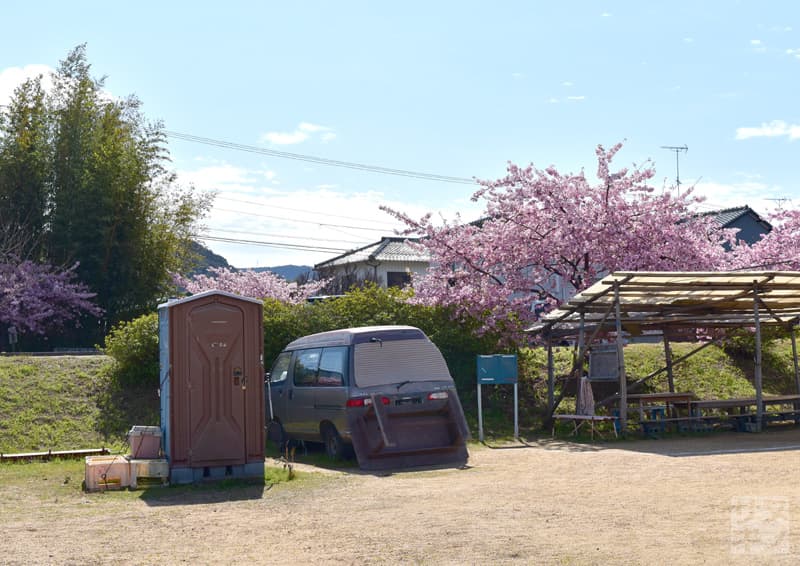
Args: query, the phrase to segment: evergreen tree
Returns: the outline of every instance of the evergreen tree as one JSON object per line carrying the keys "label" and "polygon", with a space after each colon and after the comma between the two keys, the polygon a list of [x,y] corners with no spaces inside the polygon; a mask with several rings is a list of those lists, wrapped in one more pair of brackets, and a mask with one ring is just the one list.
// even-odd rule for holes
{"label": "evergreen tree", "polygon": [[35,256],[28,256],[57,266],[76,266],[74,273],[87,287],[104,313],[98,325],[85,324],[81,333],[72,339],[89,345],[98,342],[113,323],[132,318],[152,308],[172,287],[170,272],[184,271],[190,256],[189,248],[198,222],[208,209],[209,199],[176,187],[175,176],[166,169],[168,158],[161,124],[147,122],[136,97],[112,98],[104,90],[104,79],[93,78],[84,45],[79,45],[61,62],[53,77],[53,91],[46,96],[38,79],[20,85],[0,124],[0,204],[13,212],[10,225],[23,227],[32,240],[40,243]]}
{"label": "evergreen tree", "polygon": [[45,96],[40,77],[26,81],[17,88],[6,112],[0,114],[0,241],[0,255],[36,259],[41,258],[51,177],[51,164],[50,131]]}

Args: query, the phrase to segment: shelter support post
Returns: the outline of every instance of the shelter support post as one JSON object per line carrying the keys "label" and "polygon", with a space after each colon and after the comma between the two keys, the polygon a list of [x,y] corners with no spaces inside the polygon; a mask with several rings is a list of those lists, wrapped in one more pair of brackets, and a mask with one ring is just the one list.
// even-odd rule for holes
{"label": "shelter support post", "polygon": [[584,359],[585,353],[585,313],[583,309],[581,309],[579,314],[580,318],[578,341],[578,349],[576,362],[574,367],[576,380],[576,399],[575,403],[576,409],[581,406],[582,401],[581,396],[580,379],[583,374]]}
{"label": "shelter support post", "polygon": [[755,348],[754,373],[756,393],[756,421],[758,430],[761,430],[763,415],[762,369],[762,361],[761,326],[759,312],[759,304],[758,285],[757,281],[753,281],[754,311],[755,335]]}
{"label": "shelter support post", "polygon": [[672,354],[669,339],[665,331],[663,337],[664,348],[665,354],[665,365],[667,374],[669,391],[675,393]]}
{"label": "shelter support post", "polygon": [[793,324],[790,328],[790,333],[792,349],[793,361],[795,384],[797,393],[800,394],[800,368],[798,364],[798,359],[796,338],[796,334],[795,330],[796,326]]}
{"label": "shelter support post", "polygon": [[548,409],[552,415],[554,408],[554,401],[555,403],[554,394],[554,363],[552,342],[548,340],[547,347],[547,361],[548,383]]}
{"label": "shelter support post", "polygon": [[620,431],[624,434],[627,430],[627,386],[623,348],[623,338],[622,331],[619,281],[615,281],[614,286],[615,319],[616,338],[619,374],[619,393],[620,397],[619,408],[619,419]]}

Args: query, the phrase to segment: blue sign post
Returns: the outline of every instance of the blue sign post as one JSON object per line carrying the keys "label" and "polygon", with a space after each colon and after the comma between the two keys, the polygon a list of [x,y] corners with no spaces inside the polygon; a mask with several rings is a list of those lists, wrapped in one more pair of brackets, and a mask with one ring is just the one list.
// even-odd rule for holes
{"label": "blue sign post", "polygon": [[482,409],[482,384],[492,385],[513,384],[514,388],[514,438],[519,439],[518,416],[518,368],[516,355],[477,355],[477,384],[479,431],[479,442],[484,440]]}

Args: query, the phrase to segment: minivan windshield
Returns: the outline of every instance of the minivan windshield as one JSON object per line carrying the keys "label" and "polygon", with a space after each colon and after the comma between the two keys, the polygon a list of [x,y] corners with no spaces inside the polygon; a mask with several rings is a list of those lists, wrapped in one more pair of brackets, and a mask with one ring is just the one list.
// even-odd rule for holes
{"label": "minivan windshield", "polygon": [[360,387],[397,384],[407,382],[438,381],[453,382],[442,355],[435,345],[427,339],[410,339],[408,340],[381,340],[359,343],[354,346],[355,358],[354,357],[355,384]]}

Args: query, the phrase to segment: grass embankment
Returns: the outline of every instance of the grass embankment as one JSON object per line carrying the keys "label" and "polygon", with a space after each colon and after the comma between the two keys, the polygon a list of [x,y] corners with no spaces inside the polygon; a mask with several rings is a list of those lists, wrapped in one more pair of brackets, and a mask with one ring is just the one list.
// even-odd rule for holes
{"label": "grass embankment", "polygon": [[[753,352],[746,350],[733,357],[720,347],[711,345],[673,367],[675,391],[693,392],[698,399],[718,399],[755,396]],[[520,376],[519,387],[520,434],[527,437],[541,434],[541,421],[547,405],[547,370],[545,349],[522,350],[519,359]],[[763,349],[762,383],[764,395],[796,394],[791,346],[789,340],[774,340],[766,343]],[[510,437],[513,424],[512,386],[489,386],[488,401],[484,401],[484,427],[487,437],[500,438]],[[666,366],[662,344],[633,344],[625,347],[626,376],[631,384]],[[573,348],[554,348],[554,361],[557,393],[562,385],[559,378],[569,374],[572,366]],[[666,371],[641,384],[636,392],[643,393],[669,391]],[[477,416],[474,389],[462,397],[473,434],[477,431]],[[688,343],[672,343],[672,360],[681,358],[697,348],[700,344]],[[614,384],[597,383],[594,387],[597,401],[616,390]],[[574,396],[566,395],[557,412],[569,413],[574,411]]]}
{"label": "grass embankment", "polygon": [[158,399],[155,388],[122,388],[115,386],[110,374],[110,359],[104,356],[59,356],[55,357],[0,357],[0,452],[4,453],[108,447],[113,451],[122,449],[126,440],[126,433],[133,424],[159,424]]}
{"label": "grass embankment", "polygon": [[[127,432],[133,424],[154,425],[159,423],[159,402],[155,387],[124,388],[117,386],[111,376],[111,360],[104,356],[63,356],[59,357],[0,357],[0,453],[108,447],[113,451],[123,451]],[[752,353],[746,352],[735,359],[716,346],[710,346],[674,368],[675,389],[679,391],[693,391],[698,398],[724,398],[754,395]],[[538,434],[543,411],[546,406],[546,363],[544,350],[525,350],[520,357],[520,427],[525,435]],[[789,340],[767,342],[764,349],[763,385],[765,395],[795,393],[792,355]],[[511,386],[488,387],[489,398],[484,406],[485,428],[488,435],[497,438],[510,435],[512,422]],[[625,349],[626,372],[631,383],[664,366],[661,344],[633,344]],[[462,400],[473,434],[477,436],[477,415],[475,389],[462,392]],[[572,349],[559,347],[555,352],[556,376],[564,376],[570,371]],[[641,392],[667,391],[667,376],[663,373],[647,382]],[[680,358],[698,345],[677,343],[673,347],[673,358]],[[560,411],[568,411],[574,399],[566,397]]]}

